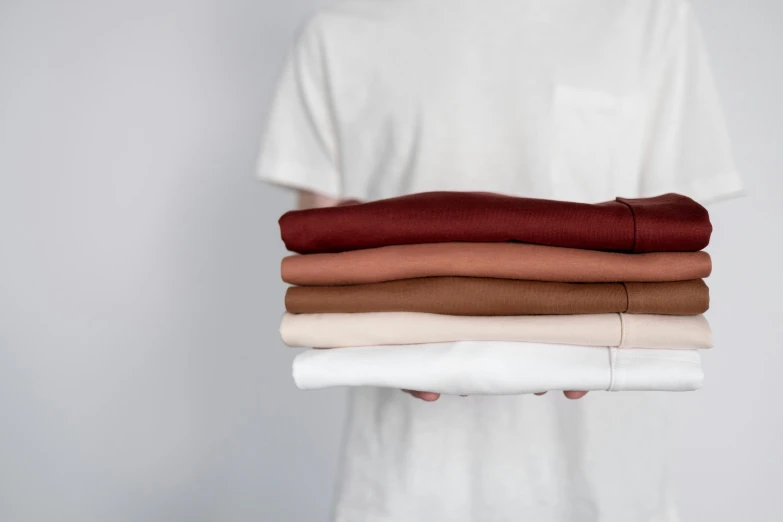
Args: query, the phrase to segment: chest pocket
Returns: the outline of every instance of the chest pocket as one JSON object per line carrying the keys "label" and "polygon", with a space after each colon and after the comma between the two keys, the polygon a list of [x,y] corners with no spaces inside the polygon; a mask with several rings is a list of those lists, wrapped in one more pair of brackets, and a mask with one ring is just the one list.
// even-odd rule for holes
{"label": "chest pocket", "polygon": [[563,85],[559,85],[555,88],[553,100],[550,175],[553,196],[557,199],[594,202],[609,200],[624,194],[636,195],[639,189],[643,131],[643,99],[640,93],[632,93],[621,96],[614,96],[598,91]]}

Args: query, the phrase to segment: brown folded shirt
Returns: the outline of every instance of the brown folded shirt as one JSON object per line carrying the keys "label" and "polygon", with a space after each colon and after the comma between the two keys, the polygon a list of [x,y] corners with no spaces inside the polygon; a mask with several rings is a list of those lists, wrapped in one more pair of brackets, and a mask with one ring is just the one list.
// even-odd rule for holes
{"label": "brown folded shirt", "polygon": [[495,315],[590,314],[615,312],[678,315],[703,314],[709,307],[709,289],[702,280],[656,283],[565,283],[482,278],[448,277],[431,277],[360,285],[319,287],[292,287],[287,290],[285,301],[289,313],[346,313],[403,311],[475,316]]}
{"label": "brown folded shirt", "polygon": [[331,254],[294,255],[283,259],[281,270],[283,281],[298,285],[348,285],[437,276],[458,276],[564,282],[655,282],[688,280],[709,277],[711,270],[711,258],[706,252],[694,252],[627,254],[565,248],[518,243],[434,243],[426,244],[391,246]]}
{"label": "brown folded shirt", "polygon": [[288,212],[279,219],[282,237],[288,250],[301,253],[337,252],[393,245],[452,242],[505,242],[509,241],[585,249],[627,252],[655,252],[698,251],[707,246],[712,229],[706,209],[688,197],[676,194],[668,194],[652,198],[616,200],[598,204],[589,204],[516,197],[487,193],[463,192],[427,192],[366,203]]}

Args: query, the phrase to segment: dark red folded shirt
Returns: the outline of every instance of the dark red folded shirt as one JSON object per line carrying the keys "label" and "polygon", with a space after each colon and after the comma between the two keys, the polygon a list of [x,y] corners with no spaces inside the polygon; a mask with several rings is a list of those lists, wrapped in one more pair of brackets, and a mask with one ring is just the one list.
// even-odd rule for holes
{"label": "dark red folded shirt", "polygon": [[494,242],[513,241],[563,247],[624,252],[660,252],[699,251],[708,245],[712,229],[707,210],[690,198],[677,194],[667,194],[651,198],[633,199],[622,198],[599,204],[588,204],[470,192],[428,192],[365,203],[286,212],[279,220],[283,241],[290,251],[301,253],[337,252],[393,245],[448,242]]}

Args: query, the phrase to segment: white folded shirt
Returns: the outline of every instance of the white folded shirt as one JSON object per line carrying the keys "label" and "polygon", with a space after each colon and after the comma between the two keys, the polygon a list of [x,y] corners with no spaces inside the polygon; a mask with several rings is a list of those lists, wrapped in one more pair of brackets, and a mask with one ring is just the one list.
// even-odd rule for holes
{"label": "white folded shirt", "polygon": [[342,386],[367,386],[417,390],[444,394],[491,395],[507,395],[559,390],[599,391],[690,391],[699,389],[704,381],[698,350],[665,350],[486,341],[463,341],[462,342],[396,346],[376,346],[330,349],[311,349],[296,356],[293,365],[293,376],[297,386],[303,390]]}

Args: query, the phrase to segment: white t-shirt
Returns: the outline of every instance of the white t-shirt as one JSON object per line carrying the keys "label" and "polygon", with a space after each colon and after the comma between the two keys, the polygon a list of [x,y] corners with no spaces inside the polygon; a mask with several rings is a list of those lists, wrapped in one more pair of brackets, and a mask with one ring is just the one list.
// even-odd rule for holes
{"label": "white t-shirt", "polygon": [[[703,42],[689,2],[677,0],[343,0],[317,14],[306,24],[287,62],[272,109],[259,163],[259,174],[267,181],[336,197],[369,200],[428,190],[482,190],[524,196],[591,202],[676,191],[706,202],[739,194],[743,188],[731,155],[728,137]],[[655,393],[593,393],[578,401],[567,401],[562,395],[497,397],[442,397],[437,403],[425,403],[396,390],[364,388],[353,391],[335,515],[337,522],[556,522],[668,522],[678,519],[667,480],[662,417]]]}

